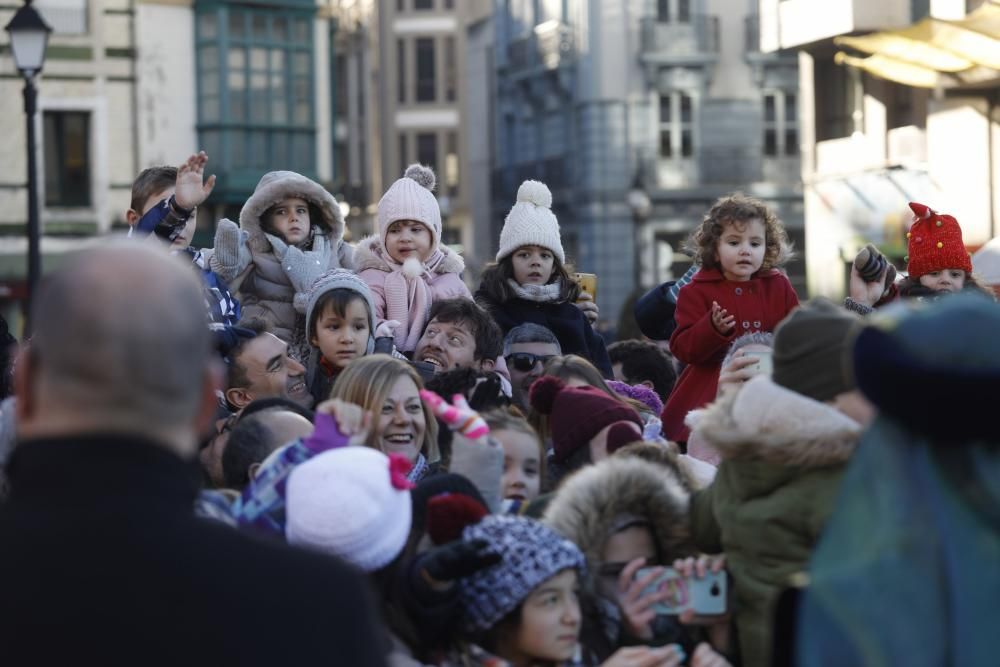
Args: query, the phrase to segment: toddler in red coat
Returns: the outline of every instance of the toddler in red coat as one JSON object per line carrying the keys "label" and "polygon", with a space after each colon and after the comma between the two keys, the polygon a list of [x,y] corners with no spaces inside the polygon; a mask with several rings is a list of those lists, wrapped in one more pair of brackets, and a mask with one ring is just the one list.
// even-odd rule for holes
{"label": "toddler in red coat", "polygon": [[770,332],[799,302],[787,277],[776,269],[790,258],[790,246],[785,229],[772,211],[761,201],[737,193],[718,200],[692,235],[688,244],[701,268],[679,294],[675,316],[677,326],[670,340],[670,349],[674,356],[687,364],[663,410],[663,432],[668,439],[686,443],[689,432],[683,421],[687,413],[715,400],[721,362],[730,343],[738,336],[756,331]]}

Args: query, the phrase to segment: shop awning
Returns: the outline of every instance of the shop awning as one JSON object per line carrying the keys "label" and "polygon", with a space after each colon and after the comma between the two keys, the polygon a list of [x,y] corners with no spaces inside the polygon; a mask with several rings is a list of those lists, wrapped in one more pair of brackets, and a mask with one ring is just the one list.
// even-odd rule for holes
{"label": "shop awning", "polygon": [[961,20],[946,20],[928,17],[906,28],[860,36],[843,36],[834,39],[835,44],[869,56],[860,57],[841,52],[836,54],[836,62],[861,69],[876,76],[914,87],[932,88],[973,86],[1000,81],[1000,2],[990,1]]}

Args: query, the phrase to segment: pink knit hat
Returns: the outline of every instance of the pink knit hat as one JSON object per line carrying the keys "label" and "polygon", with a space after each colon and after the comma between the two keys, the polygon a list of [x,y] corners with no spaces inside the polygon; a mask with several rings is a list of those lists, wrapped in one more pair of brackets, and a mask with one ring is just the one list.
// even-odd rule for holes
{"label": "pink knit hat", "polygon": [[406,170],[403,177],[394,182],[385,193],[379,202],[377,212],[378,233],[384,248],[386,235],[390,225],[399,220],[412,220],[426,225],[432,234],[433,248],[437,248],[440,242],[442,225],[440,208],[437,200],[432,191],[436,184],[435,174],[430,168],[419,164],[412,164]]}

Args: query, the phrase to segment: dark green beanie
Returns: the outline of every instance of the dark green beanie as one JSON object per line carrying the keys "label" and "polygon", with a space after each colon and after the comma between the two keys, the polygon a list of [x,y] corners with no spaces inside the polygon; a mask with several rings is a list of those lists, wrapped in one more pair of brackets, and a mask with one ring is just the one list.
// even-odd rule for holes
{"label": "dark green beanie", "polygon": [[859,317],[823,298],[817,298],[796,308],[779,324],[774,333],[773,380],[776,384],[819,401],[827,401],[856,387],[852,369],[851,351],[854,340],[862,325]]}

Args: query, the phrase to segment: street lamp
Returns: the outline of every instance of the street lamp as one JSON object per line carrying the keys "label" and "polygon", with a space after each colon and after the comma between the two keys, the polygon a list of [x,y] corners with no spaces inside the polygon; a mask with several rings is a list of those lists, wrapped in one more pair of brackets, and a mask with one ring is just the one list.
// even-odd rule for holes
{"label": "street lamp", "polygon": [[24,101],[27,134],[28,234],[28,282],[25,336],[30,334],[31,302],[37,286],[41,269],[36,150],[35,121],[37,91],[34,80],[43,67],[47,41],[52,29],[31,5],[31,0],[25,0],[25,4],[17,11],[4,29],[9,33],[11,48],[16,66],[25,80]]}
{"label": "street lamp", "polygon": [[652,202],[644,186],[642,175],[642,167],[641,162],[637,166],[632,185],[626,196],[626,202],[632,212],[634,224],[633,236],[634,250],[634,288],[639,289],[642,285],[641,237],[643,225],[652,211]]}

